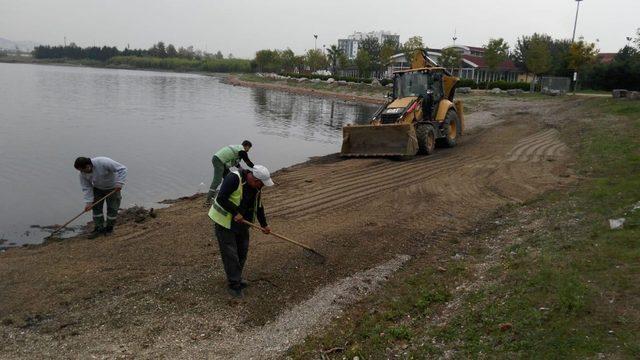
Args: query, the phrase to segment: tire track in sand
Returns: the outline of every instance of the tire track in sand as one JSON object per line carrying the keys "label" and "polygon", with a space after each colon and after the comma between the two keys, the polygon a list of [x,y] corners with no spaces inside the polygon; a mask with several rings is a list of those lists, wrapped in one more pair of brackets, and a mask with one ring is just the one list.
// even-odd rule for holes
{"label": "tire track in sand", "polygon": [[558,131],[554,129],[549,129],[537,133],[521,140],[515,145],[507,155],[507,161],[516,162],[538,162],[545,159],[552,158],[556,158],[563,155],[567,148],[567,146],[560,140]]}

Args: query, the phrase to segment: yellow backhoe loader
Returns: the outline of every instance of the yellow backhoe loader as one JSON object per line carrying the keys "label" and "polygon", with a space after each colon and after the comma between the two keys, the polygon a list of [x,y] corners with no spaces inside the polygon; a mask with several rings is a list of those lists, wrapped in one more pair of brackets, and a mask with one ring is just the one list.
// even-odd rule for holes
{"label": "yellow backhoe loader", "polygon": [[454,100],[456,85],[459,79],[450,75],[448,71],[431,61],[424,51],[418,51],[413,59],[411,69],[395,72],[393,79],[393,92],[386,103],[376,111],[369,125],[348,125],[343,128],[343,140],[341,155],[347,157],[370,156],[413,156],[417,154],[431,154],[437,144],[449,147],[455,146],[463,132],[464,124],[463,106],[461,100]]}

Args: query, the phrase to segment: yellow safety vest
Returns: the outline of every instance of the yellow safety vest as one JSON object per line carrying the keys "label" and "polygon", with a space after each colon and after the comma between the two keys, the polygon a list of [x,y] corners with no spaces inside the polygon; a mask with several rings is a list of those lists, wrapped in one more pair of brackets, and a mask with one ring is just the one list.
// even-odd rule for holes
{"label": "yellow safety vest", "polygon": [[[222,226],[227,229],[231,229],[232,214],[224,209],[217,201],[217,196],[208,212],[208,216],[216,223]],[[241,201],[243,193],[243,185],[242,178],[239,172],[235,171],[231,172],[239,177],[239,184],[236,190],[230,195],[229,199],[235,206],[240,206]],[[260,196],[260,190],[256,195],[256,200],[254,206],[254,216],[257,216],[256,212],[258,207]]]}
{"label": "yellow safety vest", "polygon": [[244,150],[244,147],[241,145],[230,145],[221,149],[217,152],[215,154],[227,168],[236,166],[239,164],[240,160],[239,156],[239,152]]}

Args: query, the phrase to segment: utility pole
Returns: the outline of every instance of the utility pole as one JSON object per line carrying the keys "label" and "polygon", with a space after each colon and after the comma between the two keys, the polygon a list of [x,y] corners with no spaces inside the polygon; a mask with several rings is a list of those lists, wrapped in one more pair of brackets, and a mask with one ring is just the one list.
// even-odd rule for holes
{"label": "utility pole", "polygon": [[319,35],[315,34],[313,35],[315,40],[314,41],[314,50],[317,50],[317,42],[318,36]]}
{"label": "utility pole", "polygon": [[457,39],[458,39],[457,34],[457,29],[454,29],[454,36],[452,37],[453,43],[454,47]]}
{"label": "utility pole", "polygon": [[64,45],[66,48],[66,36],[64,36]]}
{"label": "utility pole", "polygon": [[575,17],[573,33],[572,38],[572,44],[575,40],[575,38],[577,23],[578,17],[580,5],[580,2],[584,0],[575,0],[577,4],[576,14]]}
{"label": "utility pole", "polygon": [[[572,38],[572,45],[574,44],[577,25],[578,15],[579,14],[580,2],[584,0],[575,0],[577,4],[576,15],[575,17],[574,26]],[[575,96],[577,84],[577,78],[578,76],[577,69],[573,69],[575,70],[573,76],[574,90],[573,92]]]}

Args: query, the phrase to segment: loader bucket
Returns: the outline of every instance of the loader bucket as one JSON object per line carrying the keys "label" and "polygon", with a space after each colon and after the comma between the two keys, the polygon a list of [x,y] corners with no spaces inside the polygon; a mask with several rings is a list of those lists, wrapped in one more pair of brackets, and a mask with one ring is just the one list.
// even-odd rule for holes
{"label": "loader bucket", "polygon": [[412,156],[416,154],[418,150],[418,144],[415,131],[413,124],[408,123],[406,124],[364,125],[353,125],[343,127],[343,142],[341,152],[341,156],[350,157],[382,156]]}

